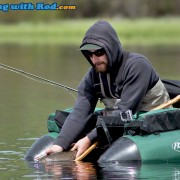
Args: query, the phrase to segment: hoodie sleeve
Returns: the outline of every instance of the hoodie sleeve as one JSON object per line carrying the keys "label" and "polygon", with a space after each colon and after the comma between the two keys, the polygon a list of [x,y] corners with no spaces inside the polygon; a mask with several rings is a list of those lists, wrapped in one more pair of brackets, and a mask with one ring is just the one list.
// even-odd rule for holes
{"label": "hoodie sleeve", "polygon": [[139,106],[143,98],[146,94],[148,90],[152,88],[155,84],[158,81],[159,77],[152,67],[148,60],[146,60],[143,56],[134,59],[130,59],[130,60],[126,62],[125,68],[123,73],[123,77],[124,81],[123,82],[123,86],[120,97],[121,97],[121,101],[118,106],[119,106],[119,109],[124,110],[126,110],[131,109],[133,113],[137,112]]}
{"label": "hoodie sleeve", "polygon": [[90,70],[81,82],[80,85],[78,89],[78,97],[77,99],[73,110],[67,118],[65,122],[59,135],[53,144],[61,146],[64,150],[68,149],[71,145],[71,144],[77,141],[79,136],[84,132],[86,126],[87,126],[96,106],[98,99],[95,95],[94,93],[93,86],[93,82],[92,77],[90,72]]}

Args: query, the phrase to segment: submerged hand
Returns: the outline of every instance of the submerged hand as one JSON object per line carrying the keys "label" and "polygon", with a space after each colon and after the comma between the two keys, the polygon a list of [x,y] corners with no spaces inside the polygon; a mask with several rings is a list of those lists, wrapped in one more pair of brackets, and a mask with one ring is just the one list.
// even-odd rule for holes
{"label": "submerged hand", "polygon": [[90,147],[91,143],[88,137],[87,136],[81,139],[75,144],[71,150],[73,150],[71,151],[77,150],[76,158],[80,156],[82,154]]}
{"label": "submerged hand", "polygon": [[46,150],[46,154],[48,155],[52,153],[62,152],[63,150],[64,149],[60,146],[56,145],[52,145],[51,147]]}

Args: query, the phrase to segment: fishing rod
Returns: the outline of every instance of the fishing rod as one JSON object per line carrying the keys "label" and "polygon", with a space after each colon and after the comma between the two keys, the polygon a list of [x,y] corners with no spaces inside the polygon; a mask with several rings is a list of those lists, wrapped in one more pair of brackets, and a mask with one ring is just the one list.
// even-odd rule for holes
{"label": "fishing rod", "polygon": [[72,94],[70,95],[74,95],[69,91],[79,92],[75,89],[62,84],[46,79],[36,75],[32,74],[16,68],[0,63],[0,68],[1,68],[17,73],[31,79],[32,80],[34,80],[42,83],[46,83],[48,84],[57,86],[63,88],[67,90]]}

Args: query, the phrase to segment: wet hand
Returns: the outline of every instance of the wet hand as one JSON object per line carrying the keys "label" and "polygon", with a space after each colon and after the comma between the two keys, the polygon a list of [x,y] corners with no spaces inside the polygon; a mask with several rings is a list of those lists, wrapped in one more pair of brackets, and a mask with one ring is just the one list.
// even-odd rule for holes
{"label": "wet hand", "polygon": [[73,150],[71,151],[77,150],[76,158],[80,156],[82,154],[90,147],[91,143],[88,137],[87,136],[81,139],[75,144],[71,150]]}
{"label": "wet hand", "polygon": [[48,155],[52,153],[62,152],[63,150],[64,149],[60,146],[56,145],[52,145],[51,147],[46,150],[46,154]]}

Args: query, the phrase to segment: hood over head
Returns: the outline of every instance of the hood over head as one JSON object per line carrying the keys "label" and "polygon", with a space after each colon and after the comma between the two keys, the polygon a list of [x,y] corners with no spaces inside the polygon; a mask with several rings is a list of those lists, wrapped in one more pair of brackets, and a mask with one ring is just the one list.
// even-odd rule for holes
{"label": "hood over head", "polygon": [[116,32],[112,26],[106,21],[102,20],[98,21],[89,28],[86,33],[83,40],[79,50],[81,50],[84,55],[91,65],[93,66],[93,65],[90,59],[90,58],[82,51],[87,49],[83,48],[87,46],[87,44],[93,44],[99,47],[99,46],[103,48],[106,52],[107,58],[108,58],[108,62],[109,68],[108,66],[109,72],[110,72],[114,71],[119,64],[121,64],[121,58],[123,53],[122,51],[122,47]]}

